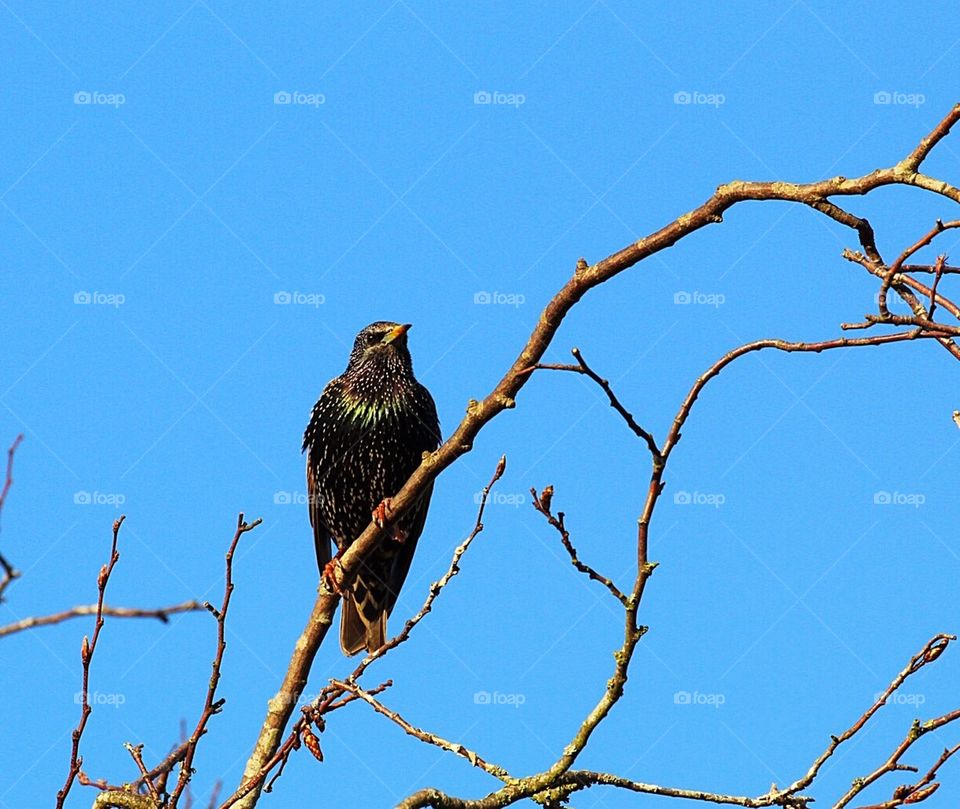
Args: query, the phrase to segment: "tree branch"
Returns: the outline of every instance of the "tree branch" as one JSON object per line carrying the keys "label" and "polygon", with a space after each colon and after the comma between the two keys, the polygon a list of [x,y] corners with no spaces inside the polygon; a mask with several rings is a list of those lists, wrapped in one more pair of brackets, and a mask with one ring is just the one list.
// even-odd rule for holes
{"label": "tree branch", "polygon": [[220,609],[213,608],[209,603],[205,605],[215,616],[217,623],[217,641],[216,652],[212,665],[212,671],[202,711],[196,727],[187,742],[180,768],[179,778],[167,804],[168,809],[175,809],[182,794],[193,774],[193,763],[199,741],[206,732],[206,727],[211,717],[220,712],[226,700],[216,697],[222,663],[226,647],[226,621],[234,587],[232,575],[233,569],[233,557],[241,537],[261,524],[262,519],[257,519],[248,524],[243,521],[243,513],[239,513],[236,531],[225,557],[225,584],[223,600]]}
{"label": "tree branch", "polygon": [[[19,434],[8,449],[5,481],[0,496],[0,518],[13,481],[12,473],[15,453],[23,439],[23,434]],[[22,574],[0,553],[0,568],[3,572],[0,582],[0,604],[4,599],[4,592],[11,582]]]}
{"label": "tree branch", "polygon": [[569,532],[565,525],[565,513],[560,511],[555,518],[550,509],[554,491],[552,486],[547,486],[539,496],[535,488],[530,489],[534,508],[545,517],[550,525],[558,532],[562,543],[576,569],[591,579],[600,583],[626,608],[629,600],[611,579],[599,573],[593,568],[581,561],[576,550],[569,537]]}
{"label": "tree branch", "polygon": [[[120,618],[144,618],[155,619],[167,624],[171,615],[188,612],[201,611],[205,609],[204,605],[194,600],[189,600],[174,605],[153,609],[102,606],[101,615]],[[54,625],[74,618],[95,615],[99,609],[97,604],[76,606],[60,612],[44,616],[28,617],[4,626],[0,626],[0,637],[39,627]]]}
{"label": "tree branch", "polygon": [[104,622],[103,617],[103,605],[107,584],[119,557],[117,546],[119,530],[126,516],[122,516],[113,523],[111,554],[108,563],[102,566],[98,576],[98,599],[95,625],[92,640],[84,636],[81,648],[81,657],[82,665],[81,716],[77,726],[72,733],[72,741],[70,763],[67,777],[63,787],[57,793],[56,809],[62,809],[74,781],[81,772],[83,760],[79,753],[80,742],[92,709],[89,704],[89,670],[99,639]]}

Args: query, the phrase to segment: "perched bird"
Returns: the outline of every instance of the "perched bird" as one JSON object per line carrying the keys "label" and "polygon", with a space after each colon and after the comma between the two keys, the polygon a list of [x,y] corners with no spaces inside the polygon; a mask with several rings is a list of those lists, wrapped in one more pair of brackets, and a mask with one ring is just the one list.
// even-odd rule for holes
{"label": "perched bird", "polygon": [[[309,513],[321,576],[330,579],[336,561],[374,518],[382,520],[392,498],[422,461],[423,453],[435,450],[441,442],[436,406],[428,390],[415,379],[407,343],[408,324],[381,321],[370,324],[358,333],[345,372],[328,383],[314,407],[304,437]],[[345,655],[378,649],[386,640],[386,620],[396,602],[424,526],[432,485],[395,525],[391,537],[382,537],[358,572],[351,591],[343,593],[340,644]],[[337,557],[331,558],[331,541],[337,545]]]}

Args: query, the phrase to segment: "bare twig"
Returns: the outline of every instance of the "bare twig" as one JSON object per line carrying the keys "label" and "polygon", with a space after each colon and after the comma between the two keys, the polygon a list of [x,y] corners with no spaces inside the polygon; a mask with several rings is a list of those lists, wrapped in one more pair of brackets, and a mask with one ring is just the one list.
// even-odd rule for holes
{"label": "bare twig", "polygon": [[67,796],[82,766],[83,760],[79,753],[80,742],[92,709],[89,704],[89,677],[90,665],[97,646],[103,625],[103,606],[107,584],[119,557],[117,546],[119,531],[126,516],[122,516],[113,523],[111,554],[108,563],[102,566],[98,576],[98,606],[93,636],[89,639],[84,636],[81,648],[82,676],[82,688],[81,692],[82,704],[79,723],[72,733],[71,755],[68,774],[64,785],[57,794],[56,809],[62,809]]}
{"label": "bare twig", "polygon": [[900,687],[908,678],[930,663],[935,661],[956,637],[952,635],[939,634],[929,640],[921,650],[913,656],[905,667],[891,682],[886,689],[874,702],[848,729],[838,736],[831,736],[830,743],[821,755],[812,764],[806,774],[781,791],[782,796],[794,794],[810,786],[827,760],[833,756],[838,747],[859,732],[870,719]]}
{"label": "bare twig", "polygon": [[933,320],[933,318],[937,302],[937,290],[943,274],[943,270],[946,260],[946,255],[941,255],[936,258],[934,280],[929,293],[928,319]]}
{"label": "bare twig", "polygon": [[142,775],[142,781],[146,786],[150,795],[156,800],[159,800],[160,796],[156,786],[150,778],[149,773],[142,759],[143,744],[134,745],[128,742],[124,746],[130,754]]}
{"label": "bare twig", "polygon": [[638,424],[631,413],[622,404],[614,393],[608,380],[603,378],[590,367],[583,357],[579,348],[574,347],[571,352],[577,361],[578,365],[553,364],[537,363],[526,370],[530,372],[537,370],[554,370],[578,373],[589,377],[601,387],[607,396],[611,407],[617,411],[632,432],[646,443],[651,454],[655,459],[660,457],[660,451],[652,435]]}
{"label": "bare twig", "polygon": [[565,525],[565,513],[560,511],[556,517],[551,513],[551,504],[554,491],[552,485],[546,487],[539,496],[535,488],[531,488],[532,501],[534,508],[546,518],[548,522],[559,534],[562,543],[576,569],[593,580],[603,584],[606,588],[624,607],[628,607],[628,599],[611,579],[599,573],[593,568],[580,560],[577,552],[570,539],[568,530]]}
{"label": "bare twig", "polygon": [[[2,637],[33,628],[54,625],[73,618],[95,615],[98,609],[98,604],[76,606],[60,612],[44,616],[28,617],[4,626],[0,626],[0,637]],[[171,615],[188,612],[201,611],[205,609],[202,603],[191,600],[174,605],[153,609],[102,606],[102,615],[120,618],[140,618],[155,619],[167,624]]]}
{"label": "bare twig", "polygon": [[[4,484],[0,496],[0,518],[8,495],[13,482],[13,464],[15,452],[23,440],[23,434],[19,434],[8,449],[6,471]],[[0,553],[0,568],[3,572],[0,582],[0,603],[2,603],[4,592],[11,582],[22,574]]]}
{"label": "bare twig", "polygon": [[[884,762],[866,776],[854,779],[852,786],[834,805],[834,809],[842,809],[847,805],[861,792],[887,773],[898,771],[917,771],[916,767],[901,764],[900,759],[920,737],[933,730],[960,719],[960,709],[925,722],[914,721],[904,739]],[[930,784],[933,780],[939,767],[956,752],[957,747],[945,752],[931,770],[915,784],[902,786],[894,793],[894,799],[901,799],[901,803],[916,803],[928,797],[939,785]]]}
{"label": "bare twig", "polygon": [[893,281],[894,276],[901,271],[903,264],[921,249],[931,243],[935,238],[946,230],[960,227],[960,220],[955,220],[945,223],[938,219],[934,227],[912,245],[903,251],[885,272],[878,299],[881,317],[886,321],[890,315],[887,305],[887,293]]}
{"label": "bare twig", "polygon": [[193,763],[199,741],[206,732],[208,722],[212,716],[220,712],[225,702],[223,698],[217,699],[217,691],[223,658],[226,647],[226,620],[234,587],[233,578],[233,557],[241,537],[261,524],[262,519],[257,519],[250,523],[244,523],[242,512],[238,517],[236,532],[225,556],[225,584],[223,600],[220,608],[215,610],[208,606],[215,616],[217,623],[217,644],[215,656],[212,665],[212,672],[200,718],[192,734],[187,740],[177,783],[167,803],[168,809],[175,809],[181,796],[188,784],[193,773]]}
{"label": "bare twig", "polygon": [[[912,804],[920,802],[931,796],[939,787],[939,783],[934,781],[941,766],[960,750],[960,743],[951,748],[945,749],[923,777],[911,784],[900,785],[893,791],[893,796],[890,800],[860,808],[864,809],[892,809],[907,804]],[[902,764],[896,769],[904,769]]]}
{"label": "bare twig", "polygon": [[413,726],[398,713],[385,706],[380,702],[369,692],[349,680],[331,680],[332,684],[338,688],[368,703],[376,711],[389,719],[400,727],[408,734],[424,742],[453,753],[466,759],[474,766],[503,781],[510,781],[510,775],[500,767],[489,763],[462,745],[447,740],[437,735]]}
{"label": "bare twig", "polygon": [[216,809],[219,800],[219,796],[223,786],[223,782],[221,780],[217,780],[212,789],[207,804],[207,809]]}

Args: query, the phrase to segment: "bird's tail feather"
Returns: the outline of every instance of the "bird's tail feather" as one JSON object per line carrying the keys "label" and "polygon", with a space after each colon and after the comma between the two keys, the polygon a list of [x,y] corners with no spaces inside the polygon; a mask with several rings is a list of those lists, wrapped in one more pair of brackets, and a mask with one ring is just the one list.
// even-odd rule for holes
{"label": "bird's tail feather", "polygon": [[378,618],[366,623],[352,593],[347,593],[343,599],[343,609],[341,617],[340,642],[343,653],[347,656],[351,656],[365,650],[369,652],[374,651],[385,643],[386,637],[386,624],[387,616],[385,612],[381,612]]}

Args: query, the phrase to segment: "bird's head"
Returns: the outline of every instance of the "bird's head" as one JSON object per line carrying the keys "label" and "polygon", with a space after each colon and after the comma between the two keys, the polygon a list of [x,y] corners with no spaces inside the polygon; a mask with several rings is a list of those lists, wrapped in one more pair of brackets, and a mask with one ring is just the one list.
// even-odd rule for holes
{"label": "bird's head", "polygon": [[388,321],[378,321],[367,326],[359,332],[356,338],[347,369],[347,373],[359,373],[370,370],[376,369],[381,373],[412,373],[412,362],[407,345],[406,334],[413,324],[400,324]]}

